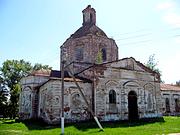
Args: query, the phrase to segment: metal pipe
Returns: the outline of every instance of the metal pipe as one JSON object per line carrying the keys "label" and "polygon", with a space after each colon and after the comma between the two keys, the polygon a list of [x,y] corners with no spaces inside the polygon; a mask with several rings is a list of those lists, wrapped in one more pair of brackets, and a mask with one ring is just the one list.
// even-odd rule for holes
{"label": "metal pipe", "polygon": [[61,57],[60,55],[61,59],[61,73],[60,71],[61,75],[60,78],[61,76],[61,134],[63,135],[64,133],[64,64],[65,62],[63,56],[63,46],[61,49]]}

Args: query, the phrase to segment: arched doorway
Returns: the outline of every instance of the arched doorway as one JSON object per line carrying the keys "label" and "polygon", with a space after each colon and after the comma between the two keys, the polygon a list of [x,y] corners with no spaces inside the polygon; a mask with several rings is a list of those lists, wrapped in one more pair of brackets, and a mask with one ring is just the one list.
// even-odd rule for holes
{"label": "arched doorway", "polygon": [[128,114],[129,120],[137,120],[138,118],[138,110],[137,99],[137,95],[134,91],[130,91],[128,95]]}

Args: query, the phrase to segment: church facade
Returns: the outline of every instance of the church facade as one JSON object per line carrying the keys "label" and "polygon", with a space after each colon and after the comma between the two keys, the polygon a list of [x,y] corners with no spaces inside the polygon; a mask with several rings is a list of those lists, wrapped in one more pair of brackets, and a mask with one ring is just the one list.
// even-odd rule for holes
{"label": "church facade", "polygon": [[[96,26],[96,12],[90,5],[82,11],[83,15],[83,23],[81,27],[65,41],[61,48],[61,52],[66,52],[65,56],[67,61],[66,66],[70,67],[63,73],[65,74],[64,82],[65,91],[64,94],[64,114],[66,122],[83,121],[91,119],[92,117],[89,112],[84,100],[68,71],[68,69],[72,70],[76,78],[76,80],[80,86],[89,104],[91,109],[100,121],[105,121],[126,120],[157,117],[161,117],[165,109],[165,101],[162,97],[165,95],[161,93],[160,84],[160,75],[148,68],[138,61],[137,61],[132,57],[128,58],[118,59],[118,48],[115,41],[107,36],[100,28]],[[33,72],[28,76],[21,79],[21,83],[22,89],[20,94],[19,107],[19,115],[21,119],[42,118],[46,123],[53,124],[59,123],[61,116],[61,100],[62,96],[61,91],[61,84],[62,80],[61,75],[61,71],[50,70],[40,70]],[[179,107],[180,90],[176,93],[177,107]]]}

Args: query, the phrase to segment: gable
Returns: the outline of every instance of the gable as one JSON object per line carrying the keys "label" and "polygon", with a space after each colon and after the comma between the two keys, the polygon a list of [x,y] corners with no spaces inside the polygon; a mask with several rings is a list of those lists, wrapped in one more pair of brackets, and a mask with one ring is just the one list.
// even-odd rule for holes
{"label": "gable", "polygon": [[153,71],[141,63],[135,60],[134,58],[130,57],[131,58],[126,58],[116,61],[115,61],[111,63],[109,63],[110,65],[110,67],[119,68],[127,69],[128,70],[132,70],[144,72],[154,73],[154,71]]}

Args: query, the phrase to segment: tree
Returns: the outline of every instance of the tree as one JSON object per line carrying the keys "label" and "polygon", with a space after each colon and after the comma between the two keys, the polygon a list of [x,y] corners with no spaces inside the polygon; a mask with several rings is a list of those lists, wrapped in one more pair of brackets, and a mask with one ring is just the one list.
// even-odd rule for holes
{"label": "tree", "polygon": [[96,61],[97,64],[102,64],[103,61],[102,56],[102,51],[100,51],[102,50],[98,51]]}
{"label": "tree", "polygon": [[52,67],[47,66],[49,65],[44,65],[37,63],[33,66],[31,65],[32,64],[23,60],[17,61],[19,60],[8,60],[3,63],[3,67],[1,69],[0,67],[1,77],[6,85],[10,88],[11,91],[16,83],[17,84],[18,84],[21,78],[28,75],[32,70],[48,69],[52,69]]}
{"label": "tree", "polygon": [[3,87],[1,83],[0,86],[0,107],[1,109],[1,105],[5,104],[7,101],[8,91],[7,91],[5,87],[4,89],[4,85]]}
{"label": "tree", "polygon": [[4,118],[6,114],[6,110],[8,103],[8,94],[9,96],[7,88],[4,86],[2,82],[0,84],[0,109],[1,107],[0,112],[0,116],[1,114]]}
{"label": "tree", "polygon": [[27,75],[31,71],[32,67],[30,63],[23,60],[17,61],[19,60],[8,60],[4,62],[2,67],[0,69],[2,81],[4,86],[6,86],[9,90],[10,96],[10,100],[8,108],[9,115],[11,118],[15,118],[17,115],[18,105],[18,101],[20,88],[19,83],[21,78]]}
{"label": "tree", "polygon": [[50,65],[44,65],[37,63],[36,63],[32,69],[33,70],[48,69],[51,70],[53,68],[48,66]]}
{"label": "tree", "polygon": [[[152,70],[159,74],[161,77],[161,72],[158,67],[157,68],[158,63],[155,59],[155,55],[156,54],[150,55],[148,60],[147,63],[144,64]],[[163,82],[161,79],[159,80],[162,82]]]}
{"label": "tree", "polygon": [[0,75],[0,104],[4,103],[2,102],[7,102],[8,90],[3,83],[3,80]]}
{"label": "tree", "polygon": [[17,115],[18,113],[18,104],[19,98],[20,88],[20,84],[15,84],[13,87],[13,88],[10,93],[11,97],[10,95],[10,100],[11,102],[9,104],[9,108],[8,109],[9,113],[9,117],[14,119]]}
{"label": "tree", "polygon": [[151,69],[152,70],[158,73],[162,73],[161,72],[157,67],[158,63],[155,59],[155,54],[152,55],[151,56],[150,54],[149,59],[145,65]]}
{"label": "tree", "polygon": [[1,85],[2,85],[8,88],[10,95],[10,100],[8,106],[8,111],[9,117],[14,118],[17,116],[18,111],[18,107],[19,93],[21,88],[19,83],[21,78],[26,76],[33,70],[46,69],[50,69],[52,68],[47,65],[35,64],[34,66],[30,65],[32,64],[23,60],[6,60],[3,64],[1,68],[0,67],[0,71]]}
{"label": "tree", "polygon": [[14,85],[19,83],[20,79],[25,76],[31,71],[32,67],[30,63],[23,60],[17,61],[19,60],[8,60],[4,62],[2,68],[0,68],[1,74],[2,72],[1,77],[2,77],[5,84],[6,85],[11,89],[9,90],[13,90]]}

